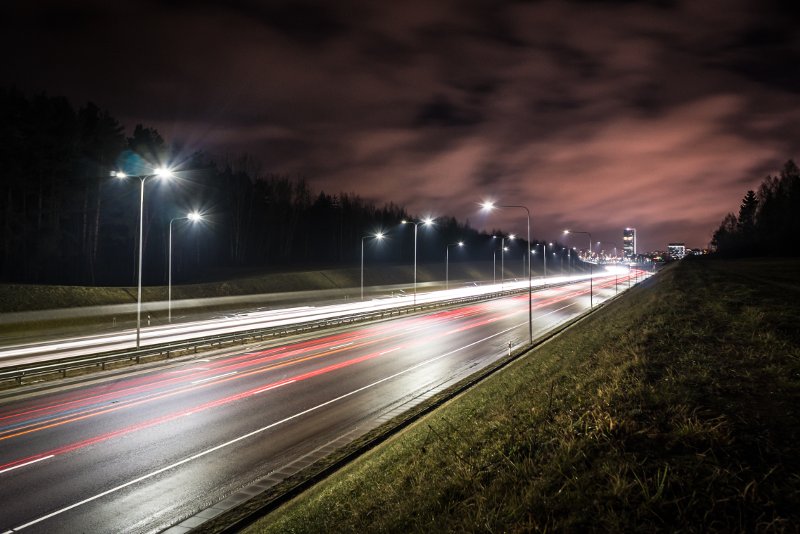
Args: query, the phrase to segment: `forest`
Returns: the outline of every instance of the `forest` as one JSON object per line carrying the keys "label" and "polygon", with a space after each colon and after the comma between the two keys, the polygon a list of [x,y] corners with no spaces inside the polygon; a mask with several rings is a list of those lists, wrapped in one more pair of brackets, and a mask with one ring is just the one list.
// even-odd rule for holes
{"label": "forest", "polygon": [[777,176],[766,176],[757,191],[750,190],[744,195],[738,214],[728,213],[714,233],[711,245],[717,254],[734,257],[763,256],[800,256],[800,170],[793,160],[788,160]]}
{"label": "forest", "polygon": [[[140,195],[144,187],[142,243],[144,249],[142,274],[146,285],[167,282],[169,230],[172,225],[173,279],[175,283],[203,281],[272,270],[357,265],[360,259],[362,238],[378,230],[387,231],[389,244],[366,239],[366,254],[371,262],[412,262],[414,226],[399,223],[414,216],[395,204],[379,206],[351,192],[314,192],[304,178],[264,172],[253,155],[222,159],[206,153],[183,154],[171,180],[152,177],[155,168],[171,161],[182,149],[168,144],[155,129],[137,124],[129,137],[123,125],[108,112],[91,103],[76,108],[64,97],[37,94],[29,96],[13,88],[0,89],[0,223],[2,227],[2,248],[0,252],[0,282],[85,285],[133,285],[137,273]],[[444,261],[446,246],[463,240],[468,245],[449,252],[451,261],[490,260],[494,240],[452,217],[440,217],[433,228],[419,227],[418,246],[419,262]],[[203,214],[203,221],[191,222],[184,217],[193,210]],[[112,173],[128,174],[126,179],[112,177]],[[525,244],[516,242],[521,254]]]}

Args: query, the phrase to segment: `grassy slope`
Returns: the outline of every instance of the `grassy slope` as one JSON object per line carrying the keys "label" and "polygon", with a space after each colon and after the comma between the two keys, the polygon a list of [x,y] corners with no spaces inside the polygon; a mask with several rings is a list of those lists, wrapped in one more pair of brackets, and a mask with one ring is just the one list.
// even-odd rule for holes
{"label": "grassy slope", "polygon": [[[350,268],[303,271],[277,272],[259,276],[243,277],[215,283],[176,285],[172,287],[174,300],[183,299],[273,293],[351,288],[355,295],[360,285],[360,268]],[[14,284],[0,284],[0,313],[114,304],[136,303],[136,288],[28,285]],[[399,284],[412,286],[413,270],[411,266],[366,265],[365,270],[365,287]],[[452,263],[450,275],[454,285],[459,280],[484,280],[491,275],[491,264]],[[417,272],[419,283],[444,279],[444,267],[439,265],[420,265]],[[167,299],[167,286],[143,287],[143,301],[149,302]],[[515,273],[509,267],[508,273]]]}
{"label": "grassy slope", "polygon": [[439,410],[253,526],[258,532],[377,532],[585,530],[644,531],[652,529],[717,530],[796,530],[800,524],[800,331],[800,263],[696,261],[674,265],[564,335]]}

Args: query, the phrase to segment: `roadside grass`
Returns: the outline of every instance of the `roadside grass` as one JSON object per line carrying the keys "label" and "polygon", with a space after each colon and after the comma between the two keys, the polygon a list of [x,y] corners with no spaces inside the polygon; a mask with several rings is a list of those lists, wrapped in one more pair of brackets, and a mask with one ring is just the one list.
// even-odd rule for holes
{"label": "roadside grass", "polygon": [[[135,304],[137,299],[137,287],[98,287],[42,285],[0,284],[0,337],[16,342],[32,335],[68,335],[76,330],[109,331],[133,324],[136,318],[135,309],[127,312],[109,309],[98,311],[83,307]],[[285,307],[327,300],[358,298],[360,291],[360,268],[343,268],[299,271],[276,272],[255,276],[239,277],[212,283],[172,285],[173,304],[184,299],[212,299],[219,297],[243,296],[248,302],[212,301],[194,302],[188,307],[174,307],[173,314],[196,317],[207,313],[231,313],[260,306]],[[411,291],[414,270],[410,265],[394,266],[366,266],[364,280],[367,296],[373,296],[372,287],[393,286]],[[144,286],[142,296],[143,303],[161,303],[154,310],[152,306],[145,311],[155,325],[167,322],[167,308],[168,288],[164,286]],[[480,280],[492,269],[489,264],[473,263],[453,263],[450,270],[452,287],[460,280]],[[444,280],[444,272],[439,265],[419,265],[418,278],[420,283]],[[441,281],[437,287],[428,286],[425,290],[443,289],[445,283]],[[68,314],[47,311],[69,309]],[[15,312],[41,312],[33,314],[20,314]],[[376,293],[382,296],[391,292]]]}
{"label": "roadside grass", "polygon": [[[339,289],[349,289],[352,297],[358,293],[360,285],[360,268],[348,268],[277,272],[256,276],[241,277],[215,282],[196,284],[172,285],[173,299],[193,299],[229,296]],[[100,305],[124,304],[136,301],[136,287],[103,287],[13,284],[0,284],[0,313],[6,313]],[[413,271],[411,266],[381,266],[365,267],[365,287],[404,284],[412,285]],[[456,285],[459,280],[481,280],[491,275],[491,264],[451,264],[451,282]],[[418,270],[419,283],[441,280],[443,286],[444,270],[438,265],[419,265]],[[168,286],[144,286],[143,291],[143,301],[148,302],[167,300]]]}
{"label": "roadside grass", "polygon": [[254,524],[248,532],[411,532],[645,531],[652,530],[715,531],[797,531],[800,527],[800,302],[796,294],[800,286],[800,262],[734,262],[703,260],[679,262],[649,279],[577,326],[491,377]]}

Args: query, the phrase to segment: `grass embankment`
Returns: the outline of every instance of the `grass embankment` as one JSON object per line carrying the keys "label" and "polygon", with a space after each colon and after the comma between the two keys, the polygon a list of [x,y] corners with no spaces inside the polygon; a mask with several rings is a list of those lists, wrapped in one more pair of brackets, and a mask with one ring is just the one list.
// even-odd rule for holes
{"label": "grass embankment", "polygon": [[[137,288],[0,284],[0,336],[10,340],[43,333],[68,335],[76,329],[108,330],[135,323],[136,316],[133,307],[126,312],[108,306],[136,304]],[[174,285],[172,291],[174,317],[192,317],[200,314],[232,312],[259,306],[282,307],[330,300],[359,298],[360,294],[360,268],[342,268],[299,271],[278,272],[200,284]],[[371,266],[365,270],[365,296],[370,297],[391,294],[389,290],[378,290],[382,285],[412,291],[413,267],[404,266]],[[167,306],[168,290],[167,286],[144,286],[142,297],[145,315],[155,324],[165,324],[168,314]],[[460,263],[451,266],[450,274],[453,287],[461,280],[482,280],[491,270],[491,265]],[[420,265],[417,280],[421,283],[440,281],[444,274],[439,265]],[[70,309],[69,313],[49,313],[50,310]],[[190,306],[181,305],[180,300],[191,301]],[[216,297],[242,297],[232,300]],[[41,312],[31,314],[14,312]]]}
{"label": "grass embankment", "polygon": [[[325,290],[349,290],[350,297],[359,293],[361,272],[359,268],[334,269],[276,272],[255,276],[232,278],[224,281],[196,284],[172,285],[172,296],[174,300]],[[7,284],[0,284],[0,313],[6,313],[101,305],[128,304],[136,301],[136,287],[101,287]],[[365,288],[402,284],[412,287],[413,271],[411,266],[380,266],[367,266],[364,275]],[[454,263],[450,268],[451,283],[456,284],[461,280],[479,281],[491,276],[491,264],[481,264]],[[417,276],[420,283],[444,280],[443,266],[435,265],[419,265]],[[168,286],[144,286],[143,291],[143,302],[165,301],[168,294]],[[513,269],[506,270],[513,276]]]}
{"label": "grass embankment", "polygon": [[255,532],[376,532],[592,530],[615,531],[682,530],[695,531],[796,531],[800,522],[800,309],[800,262],[754,262],[686,261],[669,268],[579,325],[471,390],[265,518],[251,528]]}

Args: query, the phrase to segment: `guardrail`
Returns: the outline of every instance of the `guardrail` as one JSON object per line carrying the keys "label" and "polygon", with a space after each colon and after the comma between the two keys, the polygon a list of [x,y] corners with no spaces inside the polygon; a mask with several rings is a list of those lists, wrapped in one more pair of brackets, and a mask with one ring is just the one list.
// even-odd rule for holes
{"label": "guardrail", "polygon": [[[316,320],[281,326],[245,330],[233,333],[196,338],[186,342],[157,344],[134,350],[127,349],[100,353],[90,356],[75,356],[67,358],[51,360],[45,363],[0,367],[0,384],[13,381],[21,386],[26,378],[54,375],[66,377],[70,371],[94,369],[105,370],[110,364],[131,363],[140,363],[144,359],[165,359],[234,344],[244,344],[248,342],[262,341],[266,338],[277,338],[350,323],[362,322],[418,312],[430,309],[446,307],[472,302],[483,301],[526,292],[528,287],[518,289],[501,291],[473,296],[375,311],[357,313],[334,318]],[[549,287],[571,283],[566,282],[558,284],[551,284]],[[544,288],[533,288],[538,291]]]}

